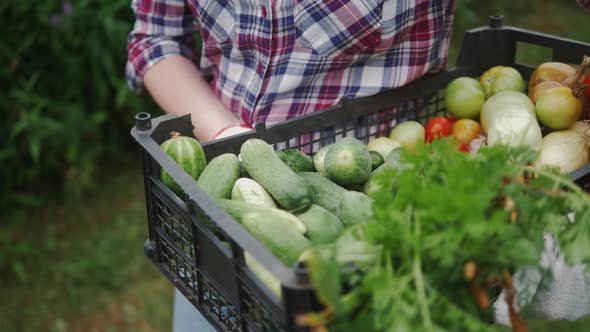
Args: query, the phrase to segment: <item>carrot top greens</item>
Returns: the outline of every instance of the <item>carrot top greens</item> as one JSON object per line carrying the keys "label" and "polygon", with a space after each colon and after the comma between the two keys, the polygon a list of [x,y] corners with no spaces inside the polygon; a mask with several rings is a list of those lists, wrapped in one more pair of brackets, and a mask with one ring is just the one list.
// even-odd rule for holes
{"label": "carrot top greens", "polygon": [[[516,293],[510,276],[519,268],[535,268],[542,272],[540,258],[544,247],[543,234],[551,234],[556,237],[568,263],[590,263],[590,198],[568,178],[552,170],[537,170],[529,166],[536,154],[526,149],[510,149],[504,146],[484,147],[475,155],[460,153],[449,140],[443,139],[420,147],[415,153],[401,152],[401,163],[410,166],[385,170],[377,179],[383,188],[375,196],[373,219],[355,228],[353,237],[330,250],[318,248],[308,257],[307,262],[318,297],[325,307],[324,311],[300,316],[298,322],[319,331],[493,331],[492,303],[500,290],[505,290],[510,305],[533,294]],[[511,316],[514,331],[526,331],[525,319],[515,311]],[[348,247],[348,259],[343,263],[341,252]],[[567,214],[576,212],[575,222],[569,222]],[[362,264],[356,264],[356,257],[363,257]],[[374,255],[363,255],[363,250],[370,250]],[[358,248],[356,255],[351,255],[351,248]]]}

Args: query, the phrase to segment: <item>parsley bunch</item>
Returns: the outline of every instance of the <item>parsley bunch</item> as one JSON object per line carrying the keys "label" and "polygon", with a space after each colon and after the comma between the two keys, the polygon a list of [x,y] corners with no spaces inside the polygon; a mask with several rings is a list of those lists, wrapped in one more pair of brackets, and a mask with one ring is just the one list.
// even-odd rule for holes
{"label": "parsley bunch", "polygon": [[[414,153],[404,151],[401,155],[401,167],[383,172],[378,179],[383,189],[377,194],[374,206],[374,219],[361,226],[362,241],[382,249],[374,263],[352,273],[344,273],[334,260],[334,252],[319,251],[307,262],[320,299],[326,307],[325,311],[302,316],[300,322],[319,331],[490,331],[494,331],[492,305],[495,294],[504,289],[511,309],[518,295],[512,285],[511,274],[521,268],[536,268],[541,272],[540,257],[544,247],[543,234],[548,232],[557,238],[569,263],[590,263],[590,198],[566,177],[550,170],[538,170],[529,166],[536,154],[525,149],[512,149],[502,146],[484,147],[475,155],[460,153],[451,141],[442,139],[421,147]],[[514,311],[511,316],[514,331],[526,331],[526,322]],[[566,216],[571,212],[576,212],[576,221],[571,223]]]}

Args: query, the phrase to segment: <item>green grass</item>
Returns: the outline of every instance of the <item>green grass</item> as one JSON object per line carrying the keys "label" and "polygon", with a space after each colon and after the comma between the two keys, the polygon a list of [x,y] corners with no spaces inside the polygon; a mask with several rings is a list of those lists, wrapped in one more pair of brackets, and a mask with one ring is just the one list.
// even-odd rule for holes
{"label": "green grass", "polygon": [[0,231],[0,293],[4,295],[0,307],[0,331],[165,331],[171,329],[172,298],[173,287],[143,255],[143,243],[147,237],[147,232],[143,186],[140,164],[138,160],[135,164],[125,165],[125,170],[119,174],[105,175],[101,182],[105,184],[99,193],[89,196],[81,203],[74,206],[62,205],[48,205],[33,211],[17,211],[7,216]]}

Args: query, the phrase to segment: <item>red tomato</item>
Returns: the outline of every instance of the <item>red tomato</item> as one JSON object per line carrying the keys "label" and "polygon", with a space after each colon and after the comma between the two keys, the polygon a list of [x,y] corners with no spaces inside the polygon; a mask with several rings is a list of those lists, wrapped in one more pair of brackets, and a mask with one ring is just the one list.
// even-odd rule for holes
{"label": "red tomato", "polygon": [[586,76],[584,80],[585,84],[587,85],[584,90],[585,94],[589,99],[590,97],[590,71]]}
{"label": "red tomato", "polygon": [[452,119],[440,116],[432,118],[428,121],[425,127],[425,142],[432,142],[436,138],[448,137],[452,133],[454,121]]}
{"label": "red tomato", "polygon": [[467,152],[471,151],[469,149],[469,145],[468,145],[464,143],[459,143],[458,150],[461,152]]}

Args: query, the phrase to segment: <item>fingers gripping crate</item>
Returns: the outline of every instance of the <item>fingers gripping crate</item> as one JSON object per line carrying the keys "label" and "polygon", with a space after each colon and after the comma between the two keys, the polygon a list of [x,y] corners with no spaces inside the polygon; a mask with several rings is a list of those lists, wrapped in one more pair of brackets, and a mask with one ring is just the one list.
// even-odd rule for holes
{"label": "fingers gripping crate", "polygon": [[[279,261],[209,197],[159,146],[174,130],[185,136],[193,136],[190,118],[167,115],[152,119],[145,112],[137,115],[137,122],[131,133],[139,144],[143,162],[149,237],[145,244],[145,254],[158,268],[219,331],[303,331],[293,322],[298,314],[320,309],[305,270],[297,266],[289,267]],[[257,124],[255,132],[227,138],[203,145],[208,161],[224,152],[238,154],[241,144],[251,137],[262,138],[277,149],[297,148],[312,155],[322,146],[346,136],[353,136],[365,142],[372,138],[386,135],[396,123],[414,119],[424,124],[432,117],[445,114],[443,97],[444,89],[451,80],[460,76],[478,76],[493,65],[504,65],[516,67],[528,79],[534,67],[515,62],[518,43],[527,43],[551,49],[553,60],[575,64],[586,54],[590,54],[590,45],[583,43],[511,27],[502,27],[500,18],[492,17],[490,26],[465,32],[463,44],[456,68],[420,79],[406,86],[372,96],[351,100],[343,100],[337,105],[325,110],[267,127],[263,124]],[[244,257],[246,251],[280,281],[281,298],[277,297],[246,265]],[[168,189],[158,178],[162,168],[180,185],[184,194],[181,198]],[[579,185],[588,190],[590,186],[590,164],[570,174]]]}

